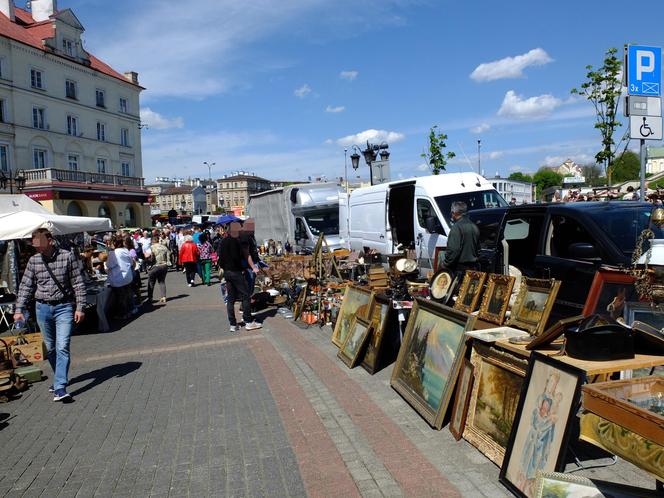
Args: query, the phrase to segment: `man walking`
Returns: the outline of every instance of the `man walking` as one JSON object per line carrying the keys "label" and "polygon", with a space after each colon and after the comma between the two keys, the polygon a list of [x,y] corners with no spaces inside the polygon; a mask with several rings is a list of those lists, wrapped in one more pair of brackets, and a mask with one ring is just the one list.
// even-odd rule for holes
{"label": "man walking", "polygon": [[24,311],[32,298],[36,299],[36,318],[46,346],[48,360],[54,373],[53,383],[50,390],[54,391],[54,401],[64,401],[72,398],[66,391],[70,359],[70,340],[73,324],[81,322],[84,318],[83,307],[86,301],[85,286],[73,253],[56,247],[51,233],[46,229],[41,228],[32,233],[32,243],[37,252],[28,262],[20,285],[14,317],[15,322],[25,321]]}
{"label": "man walking", "polygon": [[227,293],[227,312],[230,325],[230,332],[236,332],[238,329],[235,314],[235,301],[239,298],[242,303],[243,317],[246,329],[251,330],[260,329],[262,325],[253,321],[251,314],[251,307],[250,296],[244,274],[243,259],[243,251],[239,240],[229,235],[222,240],[219,247],[218,259],[220,267],[223,269],[226,283]]}
{"label": "man walking", "polygon": [[467,206],[465,202],[458,201],[451,204],[451,217],[454,223],[450,231],[447,242],[447,247],[445,252],[444,267],[457,275],[461,278],[466,270],[477,270],[479,266],[478,262],[479,246],[479,229],[467,216]]}

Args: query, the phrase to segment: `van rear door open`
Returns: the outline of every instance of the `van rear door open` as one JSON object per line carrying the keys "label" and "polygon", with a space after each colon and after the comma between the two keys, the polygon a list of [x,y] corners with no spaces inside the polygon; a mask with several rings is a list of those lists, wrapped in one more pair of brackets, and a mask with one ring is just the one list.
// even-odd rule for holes
{"label": "van rear door open", "polygon": [[390,187],[388,197],[388,219],[394,245],[402,244],[407,248],[413,248],[415,243],[414,236],[414,211],[415,181],[410,181],[397,184]]}

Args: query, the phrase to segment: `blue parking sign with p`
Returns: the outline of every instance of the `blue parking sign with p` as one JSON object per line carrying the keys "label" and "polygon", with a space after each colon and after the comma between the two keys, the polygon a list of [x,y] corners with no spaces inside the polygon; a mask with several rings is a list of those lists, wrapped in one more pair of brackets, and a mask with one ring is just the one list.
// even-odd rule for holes
{"label": "blue parking sign with p", "polygon": [[629,95],[656,96],[661,96],[662,71],[661,62],[661,48],[633,45],[629,45],[627,49],[627,83]]}

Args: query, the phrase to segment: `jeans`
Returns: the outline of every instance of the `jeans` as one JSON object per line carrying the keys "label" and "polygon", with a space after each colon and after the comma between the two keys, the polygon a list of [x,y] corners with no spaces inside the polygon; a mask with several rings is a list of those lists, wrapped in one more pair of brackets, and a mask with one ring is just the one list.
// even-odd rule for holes
{"label": "jeans", "polygon": [[243,272],[237,271],[225,271],[224,276],[225,276],[227,291],[227,307],[228,319],[231,326],[237,325],[235,314],[234,302],[239,298],[242,302],[243,312],[243,319],[246,324],[252,322],[250,296],[247,288],[247,284]]}
{"label": "jeans", "polygon": [[159,285],[162,297],[165,298],[166,296],[166,287],[165,282],[166,276],[168,272],[168,267],[165,263],[164,265],[160,265],[154,266],[150,269],[149,273],[148,288],[147,293],[148,303],[152,300],[154,292],[155,283],[159,283]]}
{"label": "jeans", "polygon": [[53,386],[54,390],[63,389],[67,386],[70,361],[70,339],[73,325],[74,313],[73,304],[67,303],[52,305],[36,302],[36,317],[47,351],[47,358],[54,373]]}
{"label": "jeans", "polygon": [[193,284],[195,280],[195,278],[197,271],[197,263],[195,262],[185,262],[184,265],[185,269],[185,273],[188,285],[189,284]]}
{"label": "jeans", "polygon": [[211,278],[211,271],[212,261],[209,259],[205,259],[200,261],[199,265],[200,265],[202,272],[201,278],[204,284],[210,284]]}

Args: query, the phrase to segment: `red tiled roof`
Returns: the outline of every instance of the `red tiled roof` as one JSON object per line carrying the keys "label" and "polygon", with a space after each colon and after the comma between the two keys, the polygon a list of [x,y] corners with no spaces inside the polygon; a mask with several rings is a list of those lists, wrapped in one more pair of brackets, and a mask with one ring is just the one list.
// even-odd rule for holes
{"label": "red tiled roof", "polygon": [[[33,47],[46,52],[51,52],[45,48],[43,40],[52,37],[54,33],[53,23],[49,20],[38,23],[35,22],[30,14],[22,9],[16,7],[15,11],[16,15],[16,22],[13,22],[7,17],[0,12],[0,35]],[[139,85],[135,85],[121,74],[88,52],[90,59],[90,68],[112,77],[141,88]]]}

